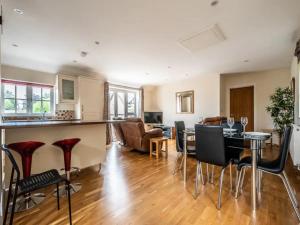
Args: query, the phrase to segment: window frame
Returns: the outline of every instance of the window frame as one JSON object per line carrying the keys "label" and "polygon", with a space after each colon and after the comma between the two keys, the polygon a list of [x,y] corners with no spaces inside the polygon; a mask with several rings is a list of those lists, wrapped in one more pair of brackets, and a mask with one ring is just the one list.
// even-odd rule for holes
{"label": "window frame", "polygon": [[[118,101],[118,93],[124,93],[124,119],[125,118],[128,118],[128,116],[133,117],[138,117],[140,112],[139,113],[138,107],[139,109],[138,104],[140,104],[138,100],[139,96],[139,91],[135,89],[131,89],[129,88],[127,89],[123,88],[125,89],[114,87],[110,87],[109,90],[109,106],[108,104],[109,110],[109,115],[111,119],[116,118],[123,118],[123,117],[119,116],[118,113],[118,106],[119,108]],[[128,109],[128,93],[133,93],[134,95],[134,105],[135,103],[134,110],[134,114],[130,114],[129,116]],[[110,92],[112,91],[114,96],[113,98],[114,102],[114,113],[110,112],[110,103],[111,105]]]}
{"label": "window frame", "polygon": [[[54,94],[55,94],[54,86],[52,85],[43,84],[35,83],[20,81],[1,79],[1,114],[3,116],[12,116],[16,117],[20,116],[40,116],[44,113],[42,112],[38,113],[34,113],[32,109],[33,101],[32,97],[33,91],[33,87],[45,88],[49,88],[50,90],[50,107],[51,111],[49,113],[45,113],[46,116],[51,116],[55,115],[55,98]],[[27,105],[26,109],[26,113],[17,113],[17,87],[18,85],[22,85],[26,87],[26,99],[19,99],[22,100],[26,100]],[[5,84],[10,84],[15,86],[15,98],[5,98],[4,93],[4,88]],[[15,112],[13,113],[7,113],[6,114],[4,105],[5,103],[5,99],[14,99],[15,101]],[[45,101],[49,101],[47,100],[43,100],[42,91],[41,89],[41,100],[36,100],[41,102]]]}

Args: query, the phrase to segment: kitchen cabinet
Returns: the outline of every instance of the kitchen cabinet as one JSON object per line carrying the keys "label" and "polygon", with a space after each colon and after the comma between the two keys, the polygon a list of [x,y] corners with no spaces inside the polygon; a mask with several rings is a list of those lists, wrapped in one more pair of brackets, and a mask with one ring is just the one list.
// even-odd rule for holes
{"label": "kitchen cabinet", "polygon": [[77,115],[79,112],[79,118],[83,120],[97,120],[102,119],[103,112],[104,92],[104,82],[101,80],[94,78],[80,76],[78,79],[79,93],[79,99],[77,107]]}
{"label": "kitchen cabinet", "polygon": [[57,84],[58,92],[57,90],[58,103],[63,103],[76,104],[78,101],[78,77],[74,76],[64,75],[61,74],[57,75]]}

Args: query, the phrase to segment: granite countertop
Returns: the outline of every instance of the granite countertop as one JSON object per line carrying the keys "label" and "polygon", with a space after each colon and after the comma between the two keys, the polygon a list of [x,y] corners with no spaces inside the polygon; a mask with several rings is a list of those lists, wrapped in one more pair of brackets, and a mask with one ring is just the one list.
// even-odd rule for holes
{"label": "granite countertop", "polygon": [[8,122],[4,122],[0,123],[0,129],[20,128],[25,128],[44,127],[64,126],[83,125],[104,124],[111,123],[123,122],[123,120],[93,120],[89,121],[77,120],[70,120],[66,121],[62,120],[46,120],[44,121],[24,121],[12,122],[14,121]]}

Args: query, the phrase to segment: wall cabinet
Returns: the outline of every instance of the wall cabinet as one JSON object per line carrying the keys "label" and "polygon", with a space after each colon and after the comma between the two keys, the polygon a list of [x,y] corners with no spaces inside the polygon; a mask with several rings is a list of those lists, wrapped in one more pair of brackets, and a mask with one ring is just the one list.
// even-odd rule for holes
{"label": "wall cabinet", "polygon": [[58,102],[61,103],[65,103],[76,104],[78,100],[78,79],[76,76],[60,75],[62,74],[58,75],[57,76],[57,82],[58,94],[57,92]]}

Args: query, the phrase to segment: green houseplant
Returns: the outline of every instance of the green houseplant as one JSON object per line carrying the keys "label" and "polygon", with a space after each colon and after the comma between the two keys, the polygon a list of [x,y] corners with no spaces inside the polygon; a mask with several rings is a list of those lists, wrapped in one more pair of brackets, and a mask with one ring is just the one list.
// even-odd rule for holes
{"label": "green houseplant", "polygon": [[284,88],[278,88],[276,89],[274,94],[270,96],[270,105],[266,107],[267,112],[269,112],[273,121],[274,125],[275,128],[279,135],[279,139],[281,144],[281,138],[284,131],[285,126],[290,125],[293,123],[294,119],[294,95],[292,90],[288,87]]}

